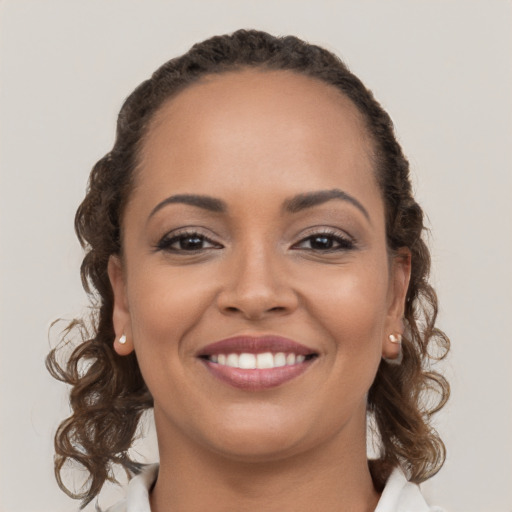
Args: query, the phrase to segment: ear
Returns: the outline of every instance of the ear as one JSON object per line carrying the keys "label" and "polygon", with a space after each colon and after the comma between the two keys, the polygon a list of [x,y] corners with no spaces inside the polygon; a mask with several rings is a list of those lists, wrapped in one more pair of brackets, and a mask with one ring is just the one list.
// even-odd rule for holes
{"label": "ear", "polygon": [[[133,350],[133,339],[131,329],[131,322],[126,292],[126,279],[121,260],[117,255],[111,255],[108,264],[108,273],[113,292],[114,299],[113,310],[113,323],[115,334],[115,340],[113,340],[114,349],[118,354],[122,356],[130,354]],[[126,335],[126,343],[121,343],[119,341],[122,335]]]}
{"label": "ear", "polygon": [[411,254],[409,249],[405,247],[397,250],[392,258],[390,265],[390,277],[388,293],[388,310],[386,322],[386,331],[384,334],[382,349],[382,355],[385,359],[392,360],[397,360],[401,355],[401,348],[400,344],[390,340],[389,335],[401,336],[404,330],[403,319],[405,308],[405,304],[411,273]]}

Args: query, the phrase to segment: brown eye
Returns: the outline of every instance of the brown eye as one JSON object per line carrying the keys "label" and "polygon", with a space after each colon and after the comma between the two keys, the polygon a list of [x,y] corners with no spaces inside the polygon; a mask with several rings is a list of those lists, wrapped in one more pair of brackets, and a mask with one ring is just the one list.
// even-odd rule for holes
{"label": "brown eye", "polygon": [[198,250],[203,248],[204,240],[201,236],[192,236],[180,237],[175,243],[179,249],[184,250]]}
{"label": "brown eye", "polygon": [[292,248],[295,248],[321,252],[350,250],[354,248],[355,246],[354,242],[348,238],[338,235],[340,234],[326,233],[319,233],[307,237],[302,240]]}
{"label": "brown eye", "polygon": [[321,235],[323,236],[316,236],[310,238],[310,244],[311,248],[317,250],[321,250],[332,249],[336,242],[332,237]]}
{"label": "brown eye", "polygon": [[203,235],[198,233],[182,233],[172,236],[167,235],[158,243],[157,248],[160,250],[174,252],[196,252],[208,249],[217,248],[221,248],[221,246]]}

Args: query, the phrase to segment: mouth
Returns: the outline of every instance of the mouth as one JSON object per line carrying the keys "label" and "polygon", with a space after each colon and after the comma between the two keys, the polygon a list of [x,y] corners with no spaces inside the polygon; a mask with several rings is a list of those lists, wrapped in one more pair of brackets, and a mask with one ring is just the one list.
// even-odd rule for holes
{"label": "mouth", "polygon": [[226,339],[209,345],[200,350],[198,357],[212,374],[216,377],[232,386],[246,390],[261,390],[279,386],[300,375],[306,371],[319,354],[306,346],[285,338],[273,336],[254,337],[248,336],[243,336]]}
{"label": "mouth", "polygon": [[242,369],[270,369],[296,365],[315,358],[317,354],[312,354],[304,355],[300,354],[279,352],[275,353],[269,352],[257,353],[259,354],[245,353],[216,354],[209,356],[201,356],[201,358],[218,365]]}

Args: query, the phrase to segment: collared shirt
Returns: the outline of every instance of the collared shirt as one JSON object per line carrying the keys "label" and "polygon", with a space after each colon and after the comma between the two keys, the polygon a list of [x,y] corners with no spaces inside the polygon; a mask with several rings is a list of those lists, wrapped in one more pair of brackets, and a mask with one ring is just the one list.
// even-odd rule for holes
{"label": "collared shirt", "polygon": [[[442,509],[435,507],[429,507],[422,496],[418,485],[408,482],[403,472],[399,469],[395,469],[390,476],[383,491],[375,512],[442,512]],[[149,493],[152,486],[156,480],[158,473],[158,464],[154,464],[147,467],[138,475],[129,482],[126,499],[109,509],[105,512],[151,512],[149,501]]]}

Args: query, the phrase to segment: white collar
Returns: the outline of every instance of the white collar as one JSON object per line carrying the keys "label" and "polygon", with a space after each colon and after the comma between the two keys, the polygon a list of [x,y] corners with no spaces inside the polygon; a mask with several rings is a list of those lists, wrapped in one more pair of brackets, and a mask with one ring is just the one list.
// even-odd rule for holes
{"label": "white collar", "polygon": [[[415,484],[408,482],[404,474],[401,469],[396,468],[392,473],[387,481],[375,512],[443,512],[439,507],[429,507],[422,496],[419,487]],[[153,464],[148,466],[138,475],[133,478],[129,483],[127,491],[126,499],[122,502],[107,510],[106,512],[150,512],[149,493],[152,486],[156,480],[158,474],[159,464]]]}
{"label": "white collar", "polygon": [[387,480],[383,491],[375,512],[442,512],[442,509],[435,507],[431,507],[427,504],[422,495],[419,486],[408,481],[403,471],[399,468],[395,468]]}

